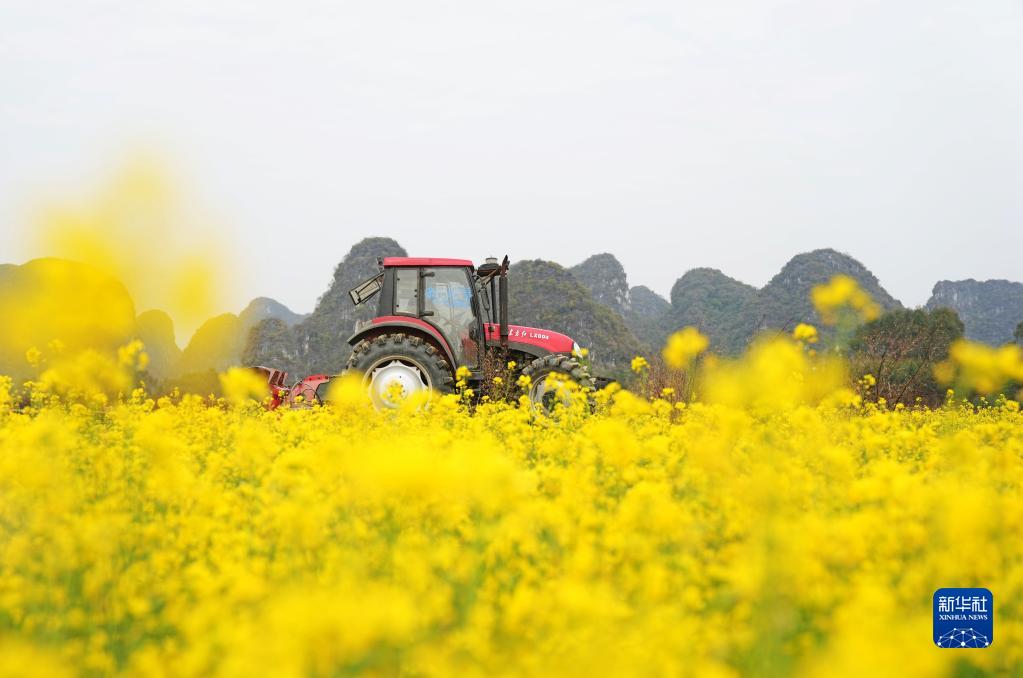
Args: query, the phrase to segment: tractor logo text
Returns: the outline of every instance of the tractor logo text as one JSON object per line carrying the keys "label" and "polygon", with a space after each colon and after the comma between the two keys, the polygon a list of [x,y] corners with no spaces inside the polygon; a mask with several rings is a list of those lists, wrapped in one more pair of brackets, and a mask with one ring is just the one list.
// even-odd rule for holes
{"label": "tractor logo text", "polygon": [[550,335],[539,332],[535,332],[519,328],[509,328],[509,337],[524,337],[533,339],[550,340]]}

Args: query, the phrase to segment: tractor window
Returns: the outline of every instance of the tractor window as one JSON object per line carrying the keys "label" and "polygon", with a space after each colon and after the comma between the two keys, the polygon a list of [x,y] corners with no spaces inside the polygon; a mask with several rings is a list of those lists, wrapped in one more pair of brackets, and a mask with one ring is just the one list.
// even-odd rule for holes
{"label": "tractor window", "polygon": [[394,312],[400,314],[418,315],[418,285],[419,277],[417,268],[397,268],[395,274]]}
{"label": "tractor window", "polygon": [[432,268],[433,276],[424,277],[424,297],[425,311],[433,313],[426,318],[441,330],[460,365],[476,366],[478,354],[472,331],[477,325],[472,303],[472,292],[467,274],[462,268]]}

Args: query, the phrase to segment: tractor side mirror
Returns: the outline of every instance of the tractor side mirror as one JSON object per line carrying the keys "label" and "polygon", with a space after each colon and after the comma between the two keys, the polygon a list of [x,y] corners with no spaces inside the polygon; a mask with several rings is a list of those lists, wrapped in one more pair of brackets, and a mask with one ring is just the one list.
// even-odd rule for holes
{"label": "tractor side mirror", "polygon": [[348,293],[354,305],[358,306],[379,293],[383,285],[383,273],[378,273],[349,291]]}

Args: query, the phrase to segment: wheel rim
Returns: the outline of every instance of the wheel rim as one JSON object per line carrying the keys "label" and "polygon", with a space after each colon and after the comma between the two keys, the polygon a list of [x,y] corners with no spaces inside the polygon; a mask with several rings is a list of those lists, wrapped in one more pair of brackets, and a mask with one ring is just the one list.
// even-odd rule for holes
{"label": "wheel rim", "polygon": [[534,406],[548,412],[553,410],[557,402],[562,402],[566,407],[570,405],[571,399],[567,393],[562,393],[559,398],[558,387],[551,387],[548,383],[548,375],[543,375],[532,382],[529,395],[530,399]]}
{"label": "wheel rim", "polygon": [[428,372],[418,363],[405,357],[392,356],[378,360],[367,370],[364,380],[368,387],[370,397],[376,409],[394,409],[399,407],[403,401],[417,394],[432,389],[432,384]]}

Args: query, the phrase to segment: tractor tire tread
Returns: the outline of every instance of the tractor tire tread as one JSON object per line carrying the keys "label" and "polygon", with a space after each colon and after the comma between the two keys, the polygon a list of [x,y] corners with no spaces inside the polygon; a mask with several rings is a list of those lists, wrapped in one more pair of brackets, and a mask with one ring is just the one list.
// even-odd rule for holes
{"label": "tractor tire tread", "polygon": [[453,371],[446,357],[431,343],[418,336],[398,333],[384,333],[368,339],[361,340],[354,346],[345,368],[346,372],[356,369],[366,355],[376,350],[391,350],[398,349],[419,359],[433,373],[431,376],[434,389],[441,393],[449,393],[454,391],[454,376]]}
{"label": "tractor tire tread", "polygon": [[596,382],[590,374],[586,366],[578,362],[575,358],[559,354],[549,354],[535,359],[522,370],[522,374],[534,378],[553,372],[559,372],[569,377],[576,383],[585,389],[595,390]]}

